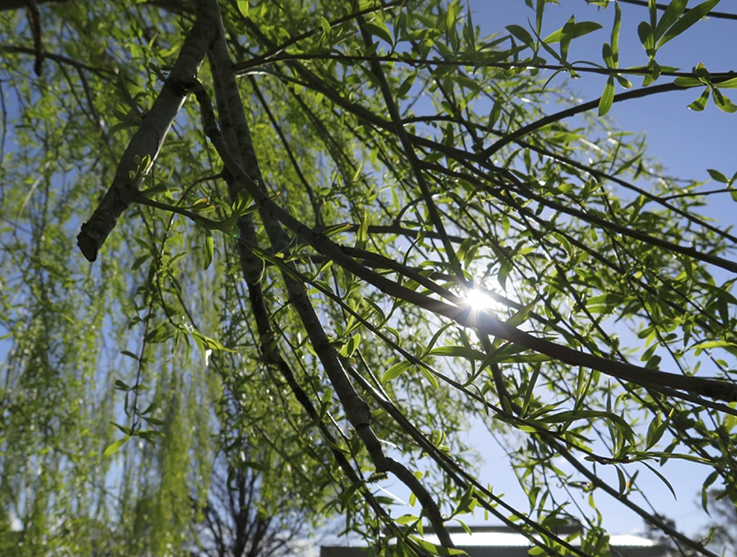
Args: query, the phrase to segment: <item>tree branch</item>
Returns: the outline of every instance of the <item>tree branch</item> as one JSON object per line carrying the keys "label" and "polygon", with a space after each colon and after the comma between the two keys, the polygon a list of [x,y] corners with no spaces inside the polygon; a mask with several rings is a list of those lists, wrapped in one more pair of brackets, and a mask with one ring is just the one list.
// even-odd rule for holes
{"label": "tree branch", "polygon": [[215,25],[206,14],[198,14],[197,21],[188,34],[173,68],[161,91],[140,127],[131,140],[119,163],[113,182],[88,222],[84,223],[77,238],[79,247],[87,261],[94,262],[105,240],[115,226],[117,219],[136,199],[139,193],[138,188],[144,177],[156,160],[168,132],[187,95],[186,84],[195,79],[206,52],[215,37]]}

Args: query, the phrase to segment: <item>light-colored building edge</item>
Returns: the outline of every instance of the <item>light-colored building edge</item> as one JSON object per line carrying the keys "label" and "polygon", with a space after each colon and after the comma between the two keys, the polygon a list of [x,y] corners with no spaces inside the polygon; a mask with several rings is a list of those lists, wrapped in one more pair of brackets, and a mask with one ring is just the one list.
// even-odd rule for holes
{"label": "light-colored building edge", "polygon": [[[525,537],[504,526],[474,526],[470,535],[460,526],[448,526],[456,548],[465,551],[469,557],[529,557],[529,550],[533,547]],[[670,554],[668,548],[644,537],[629,535],[613,535],[610,539],[609,556],[614,557],[666,557]],[[320,557],[369,557],[375,554],[370,547],[322,546],[320,553]],[[558,528],[556,534],[566,537],[581,527],[573,525]],[[430,529],[426,527],[424,539],[435,544],[439,542]],[[579,545],[575,540],[571,545]]]}

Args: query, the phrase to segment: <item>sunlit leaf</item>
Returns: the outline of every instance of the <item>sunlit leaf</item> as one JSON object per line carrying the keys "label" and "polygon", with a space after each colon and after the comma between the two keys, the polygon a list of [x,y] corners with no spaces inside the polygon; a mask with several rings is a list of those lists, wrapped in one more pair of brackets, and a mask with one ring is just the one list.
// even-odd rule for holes
{"label": "sunlit leaf", "polygon": [[614,99],[615,93],[614,79],[610,76],[607,81],[604,91],[599,101],[598,114],[602,116],[608,113],[610,110]]}
{"label": "sunlit leaf", "polygon": [[129,440],[130,436],[126,436],[109,445],[103,452],[103,457],[109,457],[115,453]]}
{"label": "sunlit leaf", "polygon": [[240,13],[243,17],[248,17],[249,7],[249,0],[237,0],[237,6]]}
{"label": "sunlit leaf", "polygon": [[688,105],[689,109],[699,112],[704,110],[708,102],[710,94],[710,89],[707,87],[697,99]]}
{"label": "sunlit leaf", "polygon": [[657,49],[666,43],[681,34],[704,17],[718,4],[720,0],[708,0],[692,8],[681,16],[662,36],[658,41]]}

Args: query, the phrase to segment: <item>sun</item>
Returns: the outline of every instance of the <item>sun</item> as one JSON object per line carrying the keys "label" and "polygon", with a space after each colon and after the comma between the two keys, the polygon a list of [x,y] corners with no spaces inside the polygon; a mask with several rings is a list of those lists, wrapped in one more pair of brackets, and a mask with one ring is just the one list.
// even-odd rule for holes
{"label": "sun", "polygon": [[498,308],[499,304],[483,290],[474,288],[472,288],[465,293],[463,303],[475,311],[483,311]]}

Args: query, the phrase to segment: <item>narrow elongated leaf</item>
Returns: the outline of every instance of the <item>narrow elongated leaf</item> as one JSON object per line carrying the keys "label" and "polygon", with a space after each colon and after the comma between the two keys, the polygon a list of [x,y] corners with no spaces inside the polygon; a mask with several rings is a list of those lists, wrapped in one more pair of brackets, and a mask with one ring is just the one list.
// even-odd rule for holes
{"label": "narrow elongated leaf", "polygon": [[368,238],[368,230],[370,222],[370,216],[368,211],[364,207],[360,225],[357,232],[356,243],[356,247],[359,249],[364,249]]}
{"label": "narrow elongated leaf", "polygon": [[720,0],[708,0],[691,9],[687,12],[674,24],[668,29],[658,41],[657,48],[659,48],[674,38],[681,34],[705,16],[718,4]]}
{"label": "narrow elongated leaf", "polygon": [[248,17],[249,7],[249,1],[247,0],[237,0],[237,6],[239,11],[243,17]]}
{"label": "narrow elongated leaf", "polygon": [[707,87],[697,99],[688,105],[689,109],[699,112],[704,110],[708,102],[710,94],[710,89]]}
{"label": "narrow elongated leaf", "polygon": [[214,248],[212,232],[209,230],[205,230],[205,235],[203,241],[203,256],[204,258],[203,265],[204,271],[208,269],[212,262],[214,253]]}
{"label": "narrow elongated leaf", "polygon": [[665,32],[681,17],[689,0],[672,0],[663,13],[656,27],[655,32],[656,40],[664,36]]}
{"label": "narrow elongated leaf", "polygon": [[598,115],[603,116],[609,112],[613,103],[615,92],[614,78],[610,76],[607,81],[604,91],[600,99],[598,109]]}
{"label": "narrow elongated leaf", "polygon": [[722,81],[716,81],[713,83],[721,89],[732,89],[737,88],[737,77]]}
{"label": "narrow elongated leaf", "polygon": [[429,552],[431,555],[448,556],[457,556],[468,555],[465,551],[457,549],[444,547],[430,542],[415,536],[410,536],[413,542],[415,543],[425,551]]}
{"label": "narrow elongated leaf", "polygon": [[712,178],[716,181],[727,184],[731,181],[723,174],[717,170],[713,169],[707,169],[707,171]]}
{"label": "narrow elongated leaf", "polygon": [[126,436],[114,442],[107,447],[103,453],[103,457],[108,457],[115,453],[130,439],[130,436]]}
{"label": "narrow elongated leaf", "polygon": [[598,23],[589,21],[576,23],[571,20],[562,28],[548,35],[544,40],[547,45],[559,42],[564,38],[570,42],[570,40],[583,36],[602,28],[602,25]]}
{"label": "narrow elongated leaf", "polygon": [[534,40],[528,31],[519,25],[514,24],[512,25],[508,25],[506,28],[512,35],[523,43],[527,46],[532,47],[534,44]]}
{"label": "narrow elongated leaf", "polygon": [[646,22],[641,22],[637,29],[638,35],[643,46],[645,50],[651,58],[655,55],[655,44],[654,40],[653,31],[649,24]]}
{"label": "narrow elongated leaf", "polygon": [[675,79],[674,83],[680,87],[689,88],[702,85],[704,84],[698,78],[694,77],[688,77],[680,76]]}
{"label": "narrow elongated leaf", "polygon": [[364,23],[364,26],[368,32],[384,41],[390,45],[393,45],[394,41],[392,36],[386,25],[383,21],[376,20],[376,22],[368,22]]}
{"label": "narrow elongated leaf", "polygon": [[723,111],[728,113],[732,113],[737,112],[737,106],[717,88],[712,88],[712,94],[714,102],[719,109]]}
{"label": "narrow elongated leaf", "polygon": [[694,68],[694,72],[699,80],[706,85],[711,85],[711,74],[706,68],[703,63],[698,63]]}
{"label": "narrow elongated leaf", "polygon": [[611,36],[611,50],[613,62],[613,67],[618,67],[619,55],[619,38],[621,26],[621,9],[618,2],[615,2],[615,16]]}
{"label": "narrow elongated leaf", "polygon": [[382,382],[386,382],[390,381],[403,373],[412,366],[410,363],[405,361],[403,361],[393,365],[382,375],[381,380]]}

